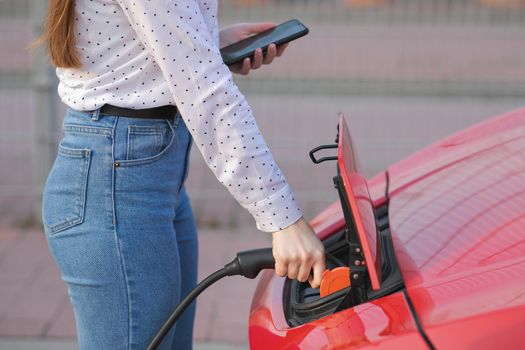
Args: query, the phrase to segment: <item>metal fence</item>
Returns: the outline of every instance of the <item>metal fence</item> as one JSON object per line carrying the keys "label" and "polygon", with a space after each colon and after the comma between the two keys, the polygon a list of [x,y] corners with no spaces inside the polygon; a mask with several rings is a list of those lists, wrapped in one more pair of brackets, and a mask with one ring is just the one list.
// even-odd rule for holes
{"label": "metal fence", "polygon": [[[238,83],[254,110],[259,124],[274,154],[308,214],[312,215],[336,198],[330,183],[333,167],[313,168],[306,155],[310,148],[333,139],[338,110],[349,116],[364,172],[370,176],[396,160],[449,133],[498,113],[520,106],[525,95],[525,0],[221,0],[219,17],[222,24],[244,21],[273,21],[278,23],[296,17],[311,29],[309,35],[292,44],[284,56],[269,67],[238,78]],[[39,31],[46,2],[39,0],[0,0],[0,142],[0,220],[21,221],[33,218],[38,211],[42,184],[54,155],[55,144],[59,137],[63,107],[56,98],[53,72],[40,51],[32,55],[25,47]],[[197,215],[202,221],[234,225],[250,220],[213,178],[195,150],[188,186]]]}
{"label": "metal fence", "polygon": [[329,1],[293,0],[258,1],[240,0],[241,6],[224,6],[220,17],[226,24],[240,20],[273,20],[277,22],[296,17],[304,21],[311,30],[307,40],[297,42],[291,55],[279,69],[271,69],[255,79],[247,79],[246,88],[270,91],[275,90],[332,94],[373,94],[438,95],[470,95],[523,96],[525,76],[521,56],[523,47],[521,42],[525,17],[525,0],[351,0]]}

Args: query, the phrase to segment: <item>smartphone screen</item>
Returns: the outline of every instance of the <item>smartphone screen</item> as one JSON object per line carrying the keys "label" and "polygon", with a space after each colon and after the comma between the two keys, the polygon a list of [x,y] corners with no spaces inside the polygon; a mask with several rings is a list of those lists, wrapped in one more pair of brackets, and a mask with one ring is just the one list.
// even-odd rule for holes
{"label": "smartphone screen", "polygon": [[265,52],[270,44],[280,45],[308,34],[308,28],[295,18],[266,31],[257,34],[225,47],[220,50],[223,60],[227,65],[231,65],[241,61],[245,58],[252,56],[257,48],[261,48]]}

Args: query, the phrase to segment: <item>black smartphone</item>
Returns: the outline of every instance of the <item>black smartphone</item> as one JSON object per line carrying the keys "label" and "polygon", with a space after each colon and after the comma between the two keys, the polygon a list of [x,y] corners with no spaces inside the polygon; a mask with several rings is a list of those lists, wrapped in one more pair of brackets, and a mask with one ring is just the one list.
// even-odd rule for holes
{"label": "black smartphone", "polygon": [[278,45],[283,44],[301,37],[307,34],[309,30],[306,26],[296,19],[292,19],[275,27],[257,34],[225,47],[220,50],[223,60],[226,65],[232,65],[241,61],[248,57],[252,57],[257,48],[261,48],[264,54],[271,43]]}

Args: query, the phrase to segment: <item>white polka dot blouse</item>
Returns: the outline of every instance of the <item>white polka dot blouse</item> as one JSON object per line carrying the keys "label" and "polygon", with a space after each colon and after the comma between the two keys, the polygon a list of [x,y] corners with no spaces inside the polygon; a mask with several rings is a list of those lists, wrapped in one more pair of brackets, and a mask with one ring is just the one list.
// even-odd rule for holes
{"label": "white polka dot blouse", "polygon": [[56,69],[59,80],[58,92],[63,102],[73,109],[85,111],[95,110],[106,103],[122,107],[140,109],[172,104],[177,106],[196,144],[208,165],[218,179],[230,192],[238,202],[252,214],[260,230],[270,232],[285,228],[300,218],[302,213],[285,178],[276,164],[257,126],[249,106],[233,81],[231,73],[222,61],[218,47],[217,0],[76,0],[76,45],[83,65],[81,69]]}

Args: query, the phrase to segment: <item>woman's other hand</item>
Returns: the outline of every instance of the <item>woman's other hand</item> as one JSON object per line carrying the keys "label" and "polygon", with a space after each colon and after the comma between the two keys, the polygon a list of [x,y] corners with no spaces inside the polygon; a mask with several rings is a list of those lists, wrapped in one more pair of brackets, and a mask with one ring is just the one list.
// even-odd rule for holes
{"label": "woman's other hand", "polygon": [[[276,23],[266,22],[260,23],[240,23],[228,26],[222,29],[219,34],[220,40],[220,47],[222,48],[229,45],[259,33],[272,28],[276,26]],[[281,56],[288,45],[289,44],[283,44],[278,47],[274,44],[270,44],[265,55],[263,54],[262,49],[258,48],[255,52],[253,59],[249,58],[245,58],[242,62],[229,67],[232,72],[244,75],[248,74],[250,70],[259,68],[264,64],[270,64],[277,57]]]}
{"label": "woman's other hand", "polygon": [[[301,282],[309,281],[312,288],[319,288],[322,274],[325,270],[324,247],[319,239],[305,219],[301,218],[295,223],[280,231],[274,232],[272,234],[273,255],[276,261],[275,268],[276,274],[282,277],[286,276],[291,279],[296,279]],[[313,279],[310,275],[311,270],[313,270]]]}

